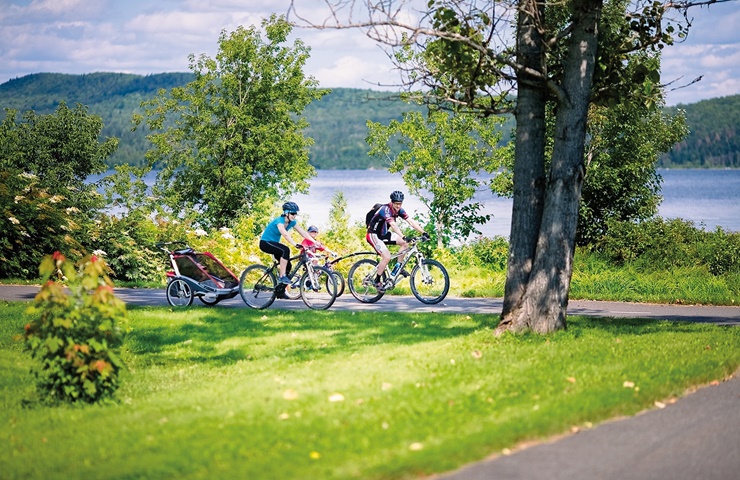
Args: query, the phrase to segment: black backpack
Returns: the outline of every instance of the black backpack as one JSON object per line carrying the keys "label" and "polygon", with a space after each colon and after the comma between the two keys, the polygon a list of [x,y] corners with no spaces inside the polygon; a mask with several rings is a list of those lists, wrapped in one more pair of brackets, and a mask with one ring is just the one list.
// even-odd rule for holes
{"label": "black backpack", "polygon": [[365,221],[366,227],[369,227],[371,221],[374,216],[379,208],[385,205],[381,203],[376,203],[372,208],[371,210],[367,212]]}

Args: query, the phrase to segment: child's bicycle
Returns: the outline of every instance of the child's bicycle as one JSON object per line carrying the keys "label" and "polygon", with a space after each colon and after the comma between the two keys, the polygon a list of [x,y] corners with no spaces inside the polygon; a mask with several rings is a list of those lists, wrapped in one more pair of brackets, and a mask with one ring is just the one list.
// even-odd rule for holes
{"label": "child's bicycle", "polygon": [[[345,279],[341,272],[335,269],[336,263],[346,257],[336,258],[338,254],[330,250],[326,249],[322,252],[314,252],[315,260],[314,265],[319,265],[331,271],[336,283],[337,291],[337,297],[340,297],[344,293],[345,287]],[[295,279],[287,287],[284,294],[290,299],[298,299],[301,295],[298,281]]]}
{"label": "child's bicycle", "polygon": [[[162,242],[155,245],[168,254],[172,270],[167,272],[166,298],[169,304],[174,307],[185,307],[191,305],[195,296],[205,305],[212,306],[223,300],[235,297],[239,292],[239,279],[214,256],[208,252],[196,252],[184,242]],[[182,246],[178,249],[170,249],[169,246]]]}
{"label": "child's bicycle", "polygon": [[[302,248],[300,254],[291,258],[291,262],[299,260],[290,273],[286,275],[291,279],[290,285],[299,291],[304,303],[310,308],[319,310],[328,309],[335,301],[338,290],[333,272],[319,265],[314,265],[314,254]],[[246,305],[256,309],[263,309],[269,307],[275,300],[281,291],[288,290],[287,286],[279,286],[277,281],[278,273],[278,262],[274,261],[271,267],[260,264],[251,265],[245,269],[240,278],[239,292]]]}
{"label": "child's bicycle", "polygon": [[[359,301],[365,303],[373,303],[377,301],[388,291],[394,288],[401,279],[409,275],[411,292],[421,302],[427,304],[435,304],[441,302],[446,296],[449,290],[450,283],[449,276],[444,266],[436,260],[426,259],[416,244],[429,238],[425,236],[409,239],[409,246],[405,251],[396,253],[390,259],[397,259],[401,253],[406,256],[402,264],[397,263],[392,273],[389,264],[381,277],[382,289],[377,286],[375,280],[375,274],[378,261],[373,259],[362,259],[353,264],[349,271],[347,283],[351,293]],[[414,266],[409,274],[405,268],[410,262],[414,262]]]}

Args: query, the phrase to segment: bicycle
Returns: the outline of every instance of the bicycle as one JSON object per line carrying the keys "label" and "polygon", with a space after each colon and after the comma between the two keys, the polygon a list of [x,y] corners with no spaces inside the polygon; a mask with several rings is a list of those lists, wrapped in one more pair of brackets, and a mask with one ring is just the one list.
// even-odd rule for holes
{"label": "bicycle", "polygon": [[[338,255],[334,252],[326,249],[326,253],[314,252],[316,262],[315,263],[331,271],[336,283],[337,289],[337,297],[340,297],[344,293],[345,287],[345,279],[341,272],[338,271],[334,268],[336,263],[346,257],[336,258]],[[290,299],[297,299],[301,296],[298,282],[293,286],[293,282],[285,289],[285,295]]]}
{"label": "bicycle", "polygon": [[[377,301],[388,291],[393,289],[403,277],[410,276],[410,290],[418,300],[426,304],[435,304],[441,302],[446,296],[449,290],[450,284],[449,276],[444,266],[438,261],[425,258],[423,254],[418,247],[419,242],[428,240],[427,236],[409,238],[409,247],[405,250],[392,255],[391,260],[396,259],[403,254],[405,258],[395,270],[395,275],[390,269],[390,262],[380,279],[383,283],[382,289],[378,289],[375,282],[375,274],[378,261],[373,259],[362,259],[353,264],[348,274],[347,284],[353,296],[362,303],[373,303]],[[414,266],[409,274],[405,268],[411,262],[415,262]]]}
{"label": "bicycle", "polygon": [[[328,309],[334,302],[337,296],[337,288],[335,278],[331,271],[321,266],[312,264],[316,255],[302,248],[301,253],[289,260],[298,262],[288,275],[291,281],[289,285],[298,289],[303,302],[311,309],[322,310]],[[240,278],[239,293],[244,301],[249,307],[257,309],[264,309],[270,306],[275,300],[279,290],[277,278],[279,261],[275,260],[270,267],[260,264],[251,265],[245,269]],[[287,284],[285,290],[289,290]]]}

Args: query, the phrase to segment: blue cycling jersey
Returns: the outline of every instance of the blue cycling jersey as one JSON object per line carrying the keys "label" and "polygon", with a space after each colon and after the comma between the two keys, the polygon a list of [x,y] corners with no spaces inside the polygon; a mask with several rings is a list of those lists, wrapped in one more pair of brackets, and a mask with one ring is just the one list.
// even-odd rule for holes
{"label": "blue cycling jersey", "polygon": [[280,242],[282,236],[278,228],[278,224],[283,224],[288,231],[295,226],[297,222],[295,220],[289,221],[286,225],[286,217],[282,215],[272,221],[268,224],[261,237],[261,240],[272,242]]}

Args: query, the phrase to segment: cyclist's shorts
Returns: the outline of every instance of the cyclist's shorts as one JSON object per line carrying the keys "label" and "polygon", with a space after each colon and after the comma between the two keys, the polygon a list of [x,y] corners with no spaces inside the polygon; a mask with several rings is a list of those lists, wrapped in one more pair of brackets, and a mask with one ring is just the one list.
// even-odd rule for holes
{"label": "cyclist's shorts", "polygon": [[385,235],[378,235],[375,233],[368,232],[366,235],[366,240],[373,248],[378,254],[380,254],[385,251],[388,251],[387,245],[396,245],[396,240],[399,236],[393,232],[388,231]]}

